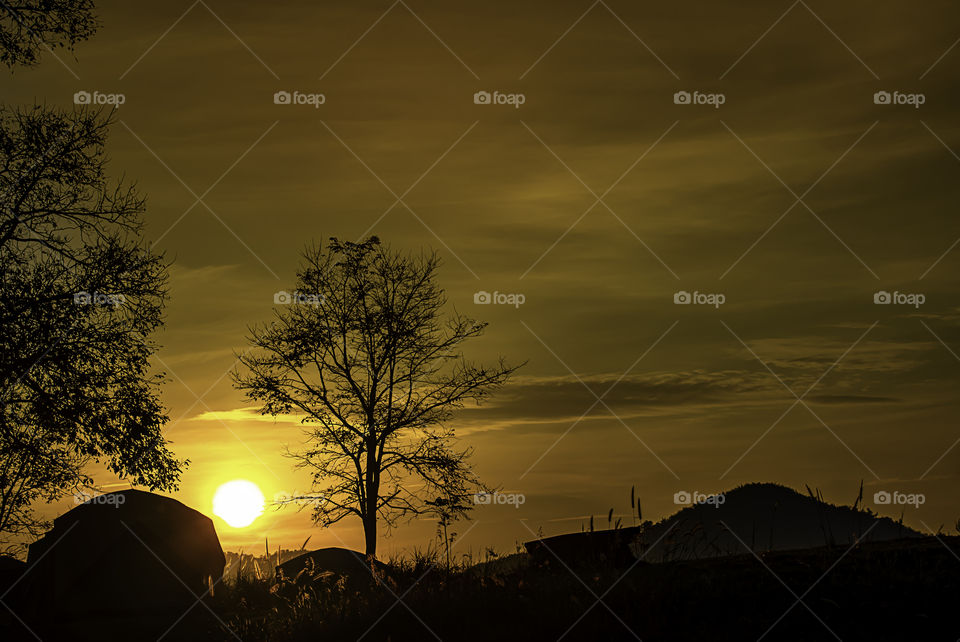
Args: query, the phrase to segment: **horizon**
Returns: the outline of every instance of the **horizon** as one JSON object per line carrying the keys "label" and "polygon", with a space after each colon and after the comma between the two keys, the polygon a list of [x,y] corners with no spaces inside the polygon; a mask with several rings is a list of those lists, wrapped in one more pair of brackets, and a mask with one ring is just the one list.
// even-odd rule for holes
{"label": "horizon", "polygon": [[[252,1],[131,5],[96,2],[103,26],[93,39],[6,78],[5,103],[64,107],[122,96],[108,143],[109,175],[135,181],[148,199],[144,238],[171,259],[171,289],[156,367],[169,375],[160,395],[171,418],[164,431],[176,456],[193,461],[173,497],[213,519],[225,551],[270,545],[363,548],[362,524],[353,518],[322,530],[304,512],[268,510],[248,527],[234,529],[211,511],[215,489],[236,478],[254,481],[266,496],[310,494],[309,481],[280,452],[301,439],[296,419],[263,417],[229,381],[249,325],[269,319],[279,293],[292,291],[301,248],[334,237],[355,241],[373,234],[400,251],[436,250],[444,261],[438,277],[452,308],[491,324],[466,350],[477,360],[528,363],[483,406],[463,408],[451,423],[485,482],[524,497],[523,505],[477,505],[468,521],[457,523],[458,548],[511,550],[517,542],[578,530],[576,521],[627,508],[632,485],[653,522],[676,511],[675,492],[720,492],[754,480],[821,489],[831,504],[880,492],[924,495],[921,506],[864,505],[928,535],[960,518],[954,502],[960,468],[955,393],[960,376],[960,304],[956,301],[960,224],[949,210],[960,194],[960,130],[953,121],[958,95],[952,83],[960,67],[954,7],[940,2],[921,15],[907,7],[783,5],[637,7],[622,3],[552,3],[550,9],[470,4],[467,11],[435,2],[328,8],[293,2],[265,13]],[[379,540],[384,557],[435,540],[436,520],[420,519]],[[128,484],[95,467],[95,480],[106,493]],[[52,518],[75,505],[67,498],[43,509]]]}

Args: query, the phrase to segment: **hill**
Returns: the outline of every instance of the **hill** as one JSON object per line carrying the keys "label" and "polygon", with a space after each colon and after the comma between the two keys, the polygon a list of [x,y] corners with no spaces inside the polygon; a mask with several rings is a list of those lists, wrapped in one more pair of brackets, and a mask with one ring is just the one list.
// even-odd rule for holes
{"label": "hill", "polygon": [[804,495],[786,486],[770,483],[751,483],[722,494],[722,501],[690,505],[656,523],[648,522],[641,526],[562,535],[528,542],[526,548],[537,560],[548,561],[556,555],[567,563],[590,564],[598,561],[624,566],[639,558],[650,562],[715,558],[754,552],[795,550],[850,545],[859,539],[866,543],[920,537],[921,533],[887,517],[880,517],[868,510],[826,503],[820,496]]}

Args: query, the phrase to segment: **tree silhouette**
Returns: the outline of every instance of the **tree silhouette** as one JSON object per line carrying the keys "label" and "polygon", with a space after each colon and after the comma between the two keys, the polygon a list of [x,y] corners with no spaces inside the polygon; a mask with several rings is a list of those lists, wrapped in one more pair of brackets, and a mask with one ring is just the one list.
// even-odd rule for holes
{"label": "tree silhouette", "polygon": [[98,25],[92,0],[0,0],[0,63],[12,68],[18,65],[30,66],[38,63],[44,50],[52,50],[57,47],[71,49],[76,43],[88,39],[96,32]]}
{"label": "tree silhouette", "polygon": [[31,509],[37,500],[52,500],[92,483],[83,468],[89,461],[100,461],[118,475],[154,489],[175,489],[181,466],[168,449],[160,430],[167,418],[156,394],[161,375],[150,373],[150,358],[157,346],[149,337],[161,326],[168,271],[162,257],[143,247],[140,235],[145,201],[132,187],[110,183],[106,177],[104,147],[111,118],[96,111],[65,112],[35,107],[22,110],[0,109],[0,396],[0,543],[8,543],[16,536],[34,533],[43,526]]}
{"label": "tree silhouette", "polygon": [[308,248],[297,281],[297,292],[287,296],[290,304],[275,310],[275,321],[251,330],[250,341],[255,351],[239,357],[243,367],[233,376],[237,386],[252,400],[262,403],[261,413],[275,415],[290,413],[302,414],[308,440],[304,449],[287,453],[296,461],[295,467],[311,471],[313,487],[324,497],[314,508],[314,520],[326,527],[350,515],[361,518],[368,557],[376,555],[378,518],[391,527],[399,518],[433,511],[427,501],[435,497],[465,496],[471,488],[482,487],[467,462],[470,451],[453,448],[454,430],[447,425],[454,411],[469,400],[478,401],[506,381],[515,369],[501,361],[493,368],[467,362],[460,351],[461,344],[481,334],[486,325],[455,312],[444,317],[445,295],[435,281],[439,260],[436,254],[405,255],[385,248],[375,236],[359,244],[332,239],[327,249]]}

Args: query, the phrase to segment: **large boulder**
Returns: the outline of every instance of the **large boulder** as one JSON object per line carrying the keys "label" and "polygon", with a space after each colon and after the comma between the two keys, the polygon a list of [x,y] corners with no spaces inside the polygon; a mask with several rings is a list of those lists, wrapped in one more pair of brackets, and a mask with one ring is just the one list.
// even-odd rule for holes
{"label": "large boulder", "polygon": [[389,578],[391,569],[385,564],[376,560],[370,562],[366,556],[359,552],[343,548],[329,547],[304,553],[277,566],[277,577],[294,582],[323,580],[332,583],[342,582],[347,588],[356,589]]}
{"label": "large boulder", "polygon": [[128,490],[95,497],[56,519],[51,530],[29,547],[28,562],[16,599],[26,613],[25,619],[41,629],[53,625],[81,630],[89,623],[93,627],[105,622],[155,623],[159,635],[192,607],[192,613],[205,611],[195,604],[223,574],[225,558],[212,521],[202,514],[169,497],[136,490]]}

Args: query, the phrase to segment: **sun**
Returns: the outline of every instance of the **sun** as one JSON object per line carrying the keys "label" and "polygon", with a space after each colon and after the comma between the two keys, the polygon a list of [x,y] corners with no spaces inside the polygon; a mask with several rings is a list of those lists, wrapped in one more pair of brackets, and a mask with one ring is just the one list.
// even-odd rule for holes
{"label": "sun", "polygon": [[264,511],[265,499],[259,487],[252,482],[245,480],[233,480],[220,485],[213,496],[213,513],[223,519],[226,523],[235,528],[244,528],[253,523]]}

